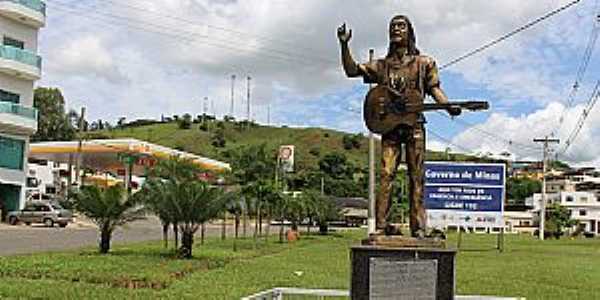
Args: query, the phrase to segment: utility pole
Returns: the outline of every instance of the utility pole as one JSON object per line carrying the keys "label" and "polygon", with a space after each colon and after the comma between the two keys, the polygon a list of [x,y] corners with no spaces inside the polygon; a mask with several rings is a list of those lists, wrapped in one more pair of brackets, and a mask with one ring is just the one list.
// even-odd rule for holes
{"label": "utility pole", "polygon": [[78,121],[79,130],[78,137],[78,145],[76,163],[76,181],[78,185],[79,189],[81,185],[80,178],[81,161],[82,147],[82,143],[83,133],[85,118],[85,111],[86,111],[85,107],[82,107],[81,110],[80,117]]}
{"label": "utility pole", "polygon": [[270,117],[271,103],[269,102],[267,109],[267,125],[270,125]]}
{"label": "utility pole", "polygon": [[[368,234],[374,234],[376,230],[375,207],[376,198],[375,195],[375,141],[374,134],[369,130],[369,193],[369,198],[368,221]],[[369,62],[373,62],[374,49],[369,49]],[[369,89],[372,89],[372,84],[369,84]]]}
{"label": "utility pole", "polygon": [[251,78],[249,75],[247,78],[247,113],[248,129],[250,129],[250,121],[251,123],[250,117],[251,119],[250,110],[250,84]]}
{"label": "utility pole", "polygon": [[208,101],[208,97],[204,97],[203,102],[203,108],[202,113],[203,111],[202,118],[202,125],[205,125],[206,123],[207,105]]}
{"label": "utility pole", "polygon": [[231,100],[230,113],[230,117],[234,117],[234,91],[236,75],[231,75]]}
{"label": "utility pole", "polygon": [[544,234],[546,203],[547,202],[546,198],[546,176],[547,164],[549,149],[549,143],[560,143],[559,139],[550,139],[546,136],[545,138],[537,138],[532,141],[539,143],[543,143],[543,159],[542,163],[543,167],[542,174],[543,178],[542,179],[542,201],[540,207],[540,217],[539,232],[539,236],[540,240],[544,240]]}

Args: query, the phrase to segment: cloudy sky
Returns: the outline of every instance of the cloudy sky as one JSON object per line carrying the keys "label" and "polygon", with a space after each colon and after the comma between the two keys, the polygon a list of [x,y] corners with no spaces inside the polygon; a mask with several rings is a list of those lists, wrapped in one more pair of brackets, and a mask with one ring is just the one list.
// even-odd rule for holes
{"label": "cloudy sky", "polygon": [[[409,16],[415,26],[419,48],[442,65],[568,3],[573,0],[503,1],[473,0],[436,1],[432,0],[272,0],[268,1],[202,0],[48,0],[48,21],[40,36],[40,52],[44,59],[44,73],[39,85],[61,87],[71,109],[86,106],[90,119],[115,120],[123,116],[130,120],[185,113],[198,114],[203,111],[203,98],[208,97],[208,109],[221,116],[230,112],[231,75],[236,75],[234,98],[234,116],[245,119],[247,77],[251,76],[252,118],[266,124],[270,110],[270,123],[279,125],[328,127],[350,132],[366,132],[360,113],[366,87],[360,79],[349,79],[344,76],[339,60],[339,46],[335,33],[336,27],[345,22],[353,31],[351,47],[356,60],[367,61],[368,48],[374,48],[377,56],[384,56],[387,45],[387,25],[392,15],[403,14]],[[600,62],[593,51],[586,72],[582,74],[576,94],[571,90],[583,61],[585,51],[597,25],[598,0],[581,0],[579,3],[475,56],[442,70],[442,86],[451,99],[483,99],[491,103],[489,112],[467,113],[453,121],[438,113],[428,113],[428,148],[465,152],[509,152],[519,159],[540,159],[541,147],[531,142],[533,138],[553,134],[564,142],[575,127],[600,76]],[[600,116],[597,107],[590,111],[582,131],[565,152],[565,142],[556,148],[559,158],[580,165],[600,165],[600,147],[594,146],[600,139]]]}

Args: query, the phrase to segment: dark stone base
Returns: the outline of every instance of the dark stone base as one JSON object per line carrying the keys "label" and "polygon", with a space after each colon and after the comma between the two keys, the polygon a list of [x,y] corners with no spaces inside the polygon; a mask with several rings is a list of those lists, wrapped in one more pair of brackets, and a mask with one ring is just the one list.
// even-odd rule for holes
{"label": "dark stone base", "polygon": [[441,300],[454,299],[455,291],[455,260],[456,250],[452,249],[434,248],[398,248],[375,246],[357,246],[351,248],[351,260],[352,264],[351,283],[351,299],[356,300],[370,300],[370,258],[384,258],[393,261],[435,260],[437,264],[436,299]]}

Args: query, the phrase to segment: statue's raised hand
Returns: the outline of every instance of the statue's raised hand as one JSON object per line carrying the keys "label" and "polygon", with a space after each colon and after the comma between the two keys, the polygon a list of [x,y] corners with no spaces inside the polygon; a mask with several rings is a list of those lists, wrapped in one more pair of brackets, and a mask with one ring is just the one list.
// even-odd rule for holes
{"label": "statue's raised hand", "polygon": [[338,27],[337,32],[338,39],[343,43],[346,43],[351,39],[352,35],[352,31],[351,29],[349,30],[346,29],[346,25],[345,23]]}

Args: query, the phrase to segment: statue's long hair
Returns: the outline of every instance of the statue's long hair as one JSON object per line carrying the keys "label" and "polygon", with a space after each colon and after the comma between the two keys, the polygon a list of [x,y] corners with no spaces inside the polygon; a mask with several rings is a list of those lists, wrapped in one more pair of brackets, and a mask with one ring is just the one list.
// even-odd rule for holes
{"label": "statue's long hair", "polygon": [[[401,15],[397,15],[392,18],[390,22],[390,30],[391,28],[391,24],[393,20],[399,19],[403,19],[407,23],[408,27],[408,55],[419,55],[420,53],[419,49],[416,46],[416,36],[414,31],[413,26],[408,17]],[[390,41],[387,57],[391,57],[397,49],[398,45]]]}

